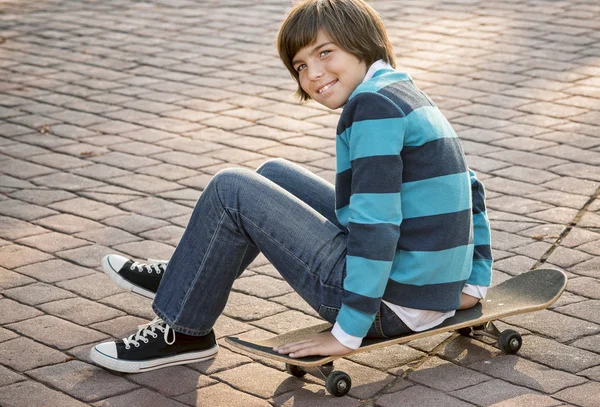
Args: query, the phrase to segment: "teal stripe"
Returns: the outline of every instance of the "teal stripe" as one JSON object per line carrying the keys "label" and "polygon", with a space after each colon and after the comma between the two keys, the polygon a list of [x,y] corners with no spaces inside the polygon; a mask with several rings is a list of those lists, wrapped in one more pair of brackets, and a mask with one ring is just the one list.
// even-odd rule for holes
{"label": "teal stripe", "polygon": [[349,151],[347,144],[341,138],[341,136],[336,136],[336,173],[340,173],[346,170],[351,168],[351,164],[350,160]]}
{"label": "teal stripe", "polygon": [[341,225],[345,225],[343,226],[348,226],[350,217],[350,209],[349,204],[345,206],[336,210],[336,216]]}
{"label": "teal stripe", "polygon": [[491,240],[489,225],[487,218],[484,212],[473,215],[474,235],[474,245],[489,245]]}
{"label": "teal stripe", "polygon": [[479,260],[473,260],[472,271],[467,281],[468,284],[484,286],[489,287],[491,284],[491,270],[493,262],[492,260],[479,259]]}
{"label": "teal stripe", "polygon": [[407,78],[410,79],[410,78],[407,73],[397,72],[395,69],[391,68],[382,68],[378,70],[373,73],[372,78],[377,78],[385,74],[396,73],[403,75],[403,78]]}
{"label": "teal stripe", "polygon": [[[409,130],[405,136],[404,146],[419,146],[435,139],[457,137],[455,132],[438,108],[431,106],[425,106],[416,109],[409,114],[406,118]],[[413,131],[410,129],[416,129]]]}
{"label": "teal stripe", "polygon": [[382,70],[377,71],[377,76],[375,76],[370,80],[366,81],[359,85],[351,95],[349,100],[353,98],[357,94],[361,92],[376,92],[380,89],[399,81],[407,81],[411,78],[405,73],[400,72],[396,72],[392,70],[385,70],[384,75],[381,74]]}
{"label": "teal stripe", "polygon": [[395,193],[355,193],[350,198],[351,218],[348,219],[354,223],[371,224],[380,223],[384,222],[399,225],[402,220],[402,205],[401,192]]}
{"label": "teal stripe", "polygon": [[467,279],[471,273],[473,258],[473,245],[470,244],[454,248],[435,252],[422,252],[414,251],[408,252],[402,251],[395,256],[390,277],[393,280],[401,283],[422,286],[420,285],[449,283]]}
{"label": "teal stripe", "polygon": [[354,160],[358,158],[383,155],[395,155],[400,153],[403,145],[403,139],[406,128],[406,118],[387,118],[389,119],[366,120],[354,122],[351,127],[344,131],[347,135],[350,148],[350,161]]}
{"label": "teal stripe", "polygon": [[366,314],[345,305],[342,306],[336,320],[340,325],[344,332],[350,335],[358,337],[365,337],[375,318],[375,314]]}
{"label": "teal stripe", "polygon": [[402,207],[404,218],[411,218],[436,215],[447,213],[456,212],[471,209],[471,201],[470,190],[471,186],[468,173],[463,173],[455,174],[427,179],[411,182],[402,183]]}
{"label": "teal stripe", "polygon": [[343,282],[343,286],[344,290],[359,294],[363,296],[374,298],[382,297],[384,291],[387,284],[390,270],[392,265],[392,261],[383,261],[367,259],[362,257],[350,256],[346,256],[346,264],[347,274]]}

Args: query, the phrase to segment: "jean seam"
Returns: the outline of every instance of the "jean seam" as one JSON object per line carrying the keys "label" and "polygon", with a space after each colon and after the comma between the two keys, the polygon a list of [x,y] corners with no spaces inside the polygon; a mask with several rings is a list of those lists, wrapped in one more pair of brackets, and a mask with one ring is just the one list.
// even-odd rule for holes
{"label": "jean seam", "polygon": [[383,330],[383,325],[381,317],[381,312],[378,312],[376,315],[376,325],[375,323],[376,331],[384,338],[388,338],[388,336],[386,336]]}
{"label": "jean seam", "polygon": [[300,263],[301,263],[303,267],[310,271],[310,267],[306,263],[300,259],[292,252],[284,246],[276,239],[265,231],[259,226],[252,221],[237,210],[233,208],[225,207],[225,209],[230,211],[235,212],[241,217],[245,219],[246,221],[252,225],[271,241],[276,243],[280,248],[284,250],[292,257]]}
{"label": "jean seam", "polygon": [[338,313],[339,315],[340,308],[330,306],[322,304],[320,304],[318,309],[317,312],[321,318],[322,318],[329,322],[329,321],[326,317],[320,313],[323,312],[326,316],[329,312],[330,314],[335,315],[334,322],[337,317]]}
{"label": "jean seam", "polygon": [[[333,250],[332,249],[329,255],[322,263],[323,264],[329,264],[330,259],[333,257],[335,251]],[[326,282],[320,281],[322,286],[325,287],[336,289],[340,288],[340,287],[327,284]],[[332,265],[331,268],[329,275],[333,272],[334,265]],[[342,291],[344,291],[343,286],[343,281],[342,284]],[[334,263],[337,264],[337,263],[338,262]]]}
{"label": "jean seam", "polygon": [[157,315],[164,321],[175,331],[181,333],[194,336],[202,336],[206,335],[211,332],[213,328],[206,330],[197,330],[177,324],[173,322],[161,311],[153,304],[152,308]]}
{"label": "jean seam", "polygon": [[198,272],[202,267],[205,263],[208,256],[223,222],[223,219],[226,213],[225,209],[220,218],[214,233],[212,234],[211,239],[208,245],[201,263],[195,273],[195,276],[185,294],[180,306],[180,310],[177,315],[177,320],[185,306],[185,305],[190,296],[194,286],[200,276]]}

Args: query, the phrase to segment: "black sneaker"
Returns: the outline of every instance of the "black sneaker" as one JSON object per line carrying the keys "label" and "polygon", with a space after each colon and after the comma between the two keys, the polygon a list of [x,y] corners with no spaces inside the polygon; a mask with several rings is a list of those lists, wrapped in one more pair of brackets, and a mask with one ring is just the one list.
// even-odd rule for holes
{"label": "black sneaker", "polygon": [[141,295],[148,298],[153,299],[167,266],[167,261],[158,261],[148,264],[138,263],[119,255],[113,254],[105,256],[102,260],[102,267],[105,273],[120,287]]}
{"label": "black sneaker", "polygon": [[206,360],[214,357],[218,351],[218,347],[213,331],[204,336],[192,336],[174,332],[162,319],[157,317],[147,325],[139,326],[139,330],[127,338],[116,341],[102,343],[93,347],[90,353],[91,359],[99,365],[112,370],[127,373],[138,373],[176,365],[192,363]]}

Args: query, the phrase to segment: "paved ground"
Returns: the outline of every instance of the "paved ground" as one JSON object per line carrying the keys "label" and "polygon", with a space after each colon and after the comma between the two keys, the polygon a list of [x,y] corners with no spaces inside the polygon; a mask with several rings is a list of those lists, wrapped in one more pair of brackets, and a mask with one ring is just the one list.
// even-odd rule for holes
{"label": "paved ground", "polygon": [[[286,157],[333,181],[334,167],[334,128],[339,115],[314,105],[299,106],[289,97],[295,87],[275,55],[273,38],[289,1],[127,1],[7,0],[0,2],[0,300],[0,404],[4,406],[257,406],[600,406],[600,122],[600,8],[596,0],[464,1],[378,1],[372,3],[385,18],[402,68],[438,103],[458,132],[471,165],[486,182],[495,251],[495,284],[533,267],[552,265],[566,270],[571,278],[567,291],[553,309],[503,321],[526,334],[520,356],[503,356],[495,347],[453,335],[443,335],[351,358],[338,364],[355,378],[350,396],[339,400],[326,395],[321,381],[288,377],[282,365],[251,357],[223,345],[216,361],[137,375],[115,375],[91,364],[87,355],[91,344],[112,337],[122,337],[151,316],[149,301],[119,290],[97,269],[105,253],[120,252],[143,259],[169,257],[204,186],[219,169],[234,166],[254,168],[270,157]],[[301,302],[263,257],[235,285],[231,300],[217,327],[218,335],[264,336],[317,322],[316,315]]]}

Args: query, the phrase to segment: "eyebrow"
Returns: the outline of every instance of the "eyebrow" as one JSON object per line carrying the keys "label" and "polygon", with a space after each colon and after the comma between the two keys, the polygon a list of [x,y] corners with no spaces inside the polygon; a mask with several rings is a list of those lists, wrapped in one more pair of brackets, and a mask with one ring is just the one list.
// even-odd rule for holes
{"label": "eyebrow", "polygon": [[[311,56],[321,48],[333,43],[332,41],[328,41],[330,42],[323,43],[315,47],[309,52],[309,56]],[[294,66],[301,61],[295,60],[292,61],[292,66]]]}

